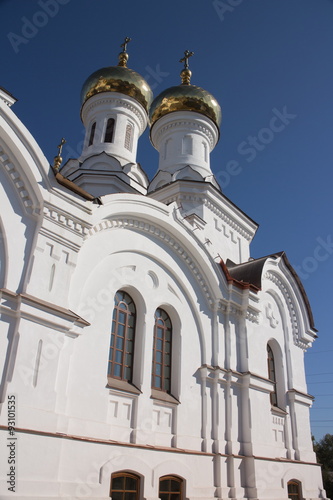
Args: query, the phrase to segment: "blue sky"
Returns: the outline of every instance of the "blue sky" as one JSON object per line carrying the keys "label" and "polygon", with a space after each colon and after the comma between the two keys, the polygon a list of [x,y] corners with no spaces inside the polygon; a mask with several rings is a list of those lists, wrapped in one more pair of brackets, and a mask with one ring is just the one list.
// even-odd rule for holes
{"label": "blue sky", "polygon": [[[332,210],[333,116],[333,0],[169,0],[165,2],[128,0],[122,3],[110,0],[0,0],[2,27],[0,39],[1,73],[0,84],[20,100],[12,108],[34,136],[49,161],[53,161],[61,136],[68,140],[63,152],[65,157],[79,156],[84,128],[80,120],[80,90],[85,79],[98,68],[116,64],[120,46],[125,36],[131,37],[129,66],[147,78],[155,95],[166,88],[179,83],[180,59],[186,49],[196,52],[191,59],[192,83],[210,91],[220,103],[223,115],[220,141],[211,156],[211,166],[226,195],[260,225],[250,252],[254,258],[284,250],[301,278],[311,303],[319,338],[305,355],[309,392],[317,398],[311,413],[313,435],[319,440],[326,432],[333,433],[333,344],[331,310],[332,306],[333,236]],[[151,178],[157,166],[157,153],[151,146],[147,130],[139,144],[138,160]],[[278,123],[273,117],[282,115]]]}

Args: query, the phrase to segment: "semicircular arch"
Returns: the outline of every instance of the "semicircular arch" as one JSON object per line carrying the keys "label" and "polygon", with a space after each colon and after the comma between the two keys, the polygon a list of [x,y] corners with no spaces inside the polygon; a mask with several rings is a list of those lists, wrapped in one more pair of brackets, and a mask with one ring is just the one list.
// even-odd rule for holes
{"label": "semicircular arch", "polygon": [[269,291],[274,298],[280,310],[281,316],[290,327],[291,333],[293,338],[294,344],[303,349],[307,349],[315,337],[314,331],[310,325],[303,298],[296,282],[291,275],[288,270],[284,268],[282,261],[280,261],[281,268],[276,266],[270,266],[269,261],[265,265],[263,283],[263,291]]}
{"label": "semicircular arch", "polygon": [[[163,205],[155,200],[145,200],[139,205],[132,201],[131,196],[128,196],[130,202],[121,204],[117,199],[109,205],[108,212],[112,206],[112,215],[108,214],[93,225],[86,239],[86,243],[97,233],[119,229],[126,229],[136,233],[140,233],[155,241],[157,247],[167,247],[169,252],[181,259],[188,270],[194,277],[204,294],[209,307],[213,307],[217,299],[228,298],[228,290],[226,278],[223,274],[218,272],[218,264],[214,261],[201,242],[194,237],[192,233],[175,221],[172,207]],[[148,215],[146,209],[151,209]]]}

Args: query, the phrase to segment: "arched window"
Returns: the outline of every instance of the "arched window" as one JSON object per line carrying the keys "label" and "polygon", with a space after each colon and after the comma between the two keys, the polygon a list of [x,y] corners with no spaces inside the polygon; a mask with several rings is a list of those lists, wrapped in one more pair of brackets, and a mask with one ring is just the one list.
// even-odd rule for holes
{"label": "arched window", "polygon": [[301,484],[300,482],[295,480],[290,480],[287,485],[288,491],[288,498],[292,500],[301,500]]}
{"label": "arched window", "polygon": [[267,346],[267,355],[268,373],[268,377],[270,381],[274,383],[274,389],[270,394],[270,398],[272,406],[277,406],[277,400],[276,379],[276,375],[274,357],[273,352],[268,343]]}
{"label": "arched window", "polygon": [[96,126],[96,122],[94,122],[91,127],[89,141],[88,146],[91,146],[93,144],[95,132]]}
{"label": "arched window", "polygon": [[115,296],[115,303],[113,312],[111,336],[109,357],[108,370],[108,376],[130,382],[132,381],[133,360],[136,314],[136,310],[135,305],[131,297],[125,291],[118,291]]}
{"label": "arched window", "polygon": [[170,393],[171,387],[171,363],[172,341],[172,326],[171,321],[168,315],[164,310],[159,308],[155,313],[154,337],[153,350],[152,377],[152,388]]}
{"label": "arched window", "polygon": [[126,149],[128,149],[130,152],[132,149],[132,137],[133,125],[129,123],[126,125],[125,140],[124,145]]}
{"label": "arched window", "polygon": [[111,478],[110,497],[114,500],[137,500],[139,496],[140,477],[133,474],[123,472],[119,473],[112,474]]}
{"label": "arched window", "polygon": [[165,476],[160,478],[159,487],[159,500],[182,500],[183,496],[183,485],[184,483],[182,479],[176,476]]}
{"label": "arched window", "polygon": [[107,122],[104,141],[106,143],[112,143],[113,141],[113,137],[115,120],[113,118],[109,118]]}

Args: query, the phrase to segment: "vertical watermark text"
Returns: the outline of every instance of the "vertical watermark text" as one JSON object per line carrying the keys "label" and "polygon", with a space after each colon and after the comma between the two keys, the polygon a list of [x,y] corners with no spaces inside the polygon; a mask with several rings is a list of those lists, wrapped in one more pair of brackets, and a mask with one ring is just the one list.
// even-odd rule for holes
{"label": "vertical watermark text", "polygon": [[8,417],[8,434],[7,438],[8,460],[8,471],[6,476],[7,480],[8,487],[8,491],[15,492],[16,490],[16,452],[17,440],[15,428],[16,426],[16,396],[12,394],[13,395],[8,395],[7,403]]}

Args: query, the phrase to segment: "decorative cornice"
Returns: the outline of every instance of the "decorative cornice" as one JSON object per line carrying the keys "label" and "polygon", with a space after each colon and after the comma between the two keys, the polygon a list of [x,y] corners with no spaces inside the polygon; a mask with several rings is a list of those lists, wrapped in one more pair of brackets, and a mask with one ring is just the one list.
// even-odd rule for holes
{"label": "decorative cornice", "polygon": [[73,215],[55,206],[46,202],[43,210],[44,218],[49,220],[59,225],[64,226],[71,232],[81,237],[83,237],[87,235],[92,225],[87,223],[83,220],[73,216]]}
{"label": "decorative cornice", "polygon": [[11,107],[17,100],[12,94],[2,87],[0,87],[0,100],[1,100],[9,107]]}
{"label": "decorative cornice", "polygon": [[243,316],[243,311],[241,307],[239,306],[237,307],[236,305],[226,301],[222,302],[221,300],[220,303],[219,311],[221,311],[226,314],[227,313],[231,315]]}
{"label": "decorative cornice", "polygon": [[259,324],[259,312],[256,311],[250,308],[248,308],[246,312],[246,319],[251,322],[257,324]]}
{"label": "decorative cornice", "polygon": [[177,202],[178,204],[182,204],[182,202],[190,202],[194,204],[203,204],[212,212],[230,227],[243,237],[248,241],[252,240],[253,235],[237,222],[218,207],[218,205],[214,203],[208,198],[206,194],[186,194],[178,192],[171,196],[166,200],[166,204],[169,204],[173,202]]}
{"label": "decorative cornice", "polygon": [[253,236],[242,226],[239,224],[237,222],[224,212],[214,203],[206,197],[204,199],[205,205],[209,209],[229,226],[237,232],[248,241],[251,241]]}
{"label": "decorative cornice", "polygon": [[2,288],[0,291],[0,313],[15,317],[20,317],[43,325],[52,331],[56,330],[74,337],[78,336],[83,328],[90,325],[85,319],[68,309],[53,303],[44,300],[38,297],[23,293],[19,294],[7,289]]}
{"label": "decorative cornice", "polygon": [[236,316],[241,317],[245,317],[245,319],[255,324],[259,324],[259,317],[260,319],[259,311],[250,307],[244,310],[243,306],[232,303],[225,301],[219,301],[219,311],[225,314],[227,313]]}
{"label": "decorative cornice", "polygon": [[216,144],[216,137],[215,140],[211,131],[208,127],[198,123],[194,120],[180,120],[174,121],[166,124],[157,130],[155,137],[157,142],[158,142],[161,136],[168,130],[173,128],[178,127],[184,126],[189,128],[192,130],[197,130],[203,133],[207,137],[210,144],[210,151],[214,148]]}
{"label": "decorative cornice", "polygon": [[307,342],[300,338],[300,334],[299,330],[298,319],[294,306],[292,298],[285,284],[278,275],[271,271],[266,271],[264,278],[269,280],[275,284],[279,289],[283,295],[288,308],[289,313],[292,327],[293,340],[295,345],[305,350],[309,347]]}
{"label": "decorative cornice", "polygon": [[4,169],[8,174],[12,182],[12,183],[18,194],[18,198],[20,199],[27,214],[39,214],[40,210],[38,206],[37,199],[34,200],[35,196],[32,196],[30,192],[31,191],[31,187],[27,185],[26,181],[16,167],[4,150],[0,146],[0,162]]}
{"label": "decorative cornice", "polygon": [[176,193],[168,199],[166,203],[169,204],[173,202],[181,203],[182,201],[200,204],[204,204],[207,208],[228,225],[248,241],[252,241],[252,236],[247,230],[219,208],[216,204],[209,200],[206,194],[192,194]]}

